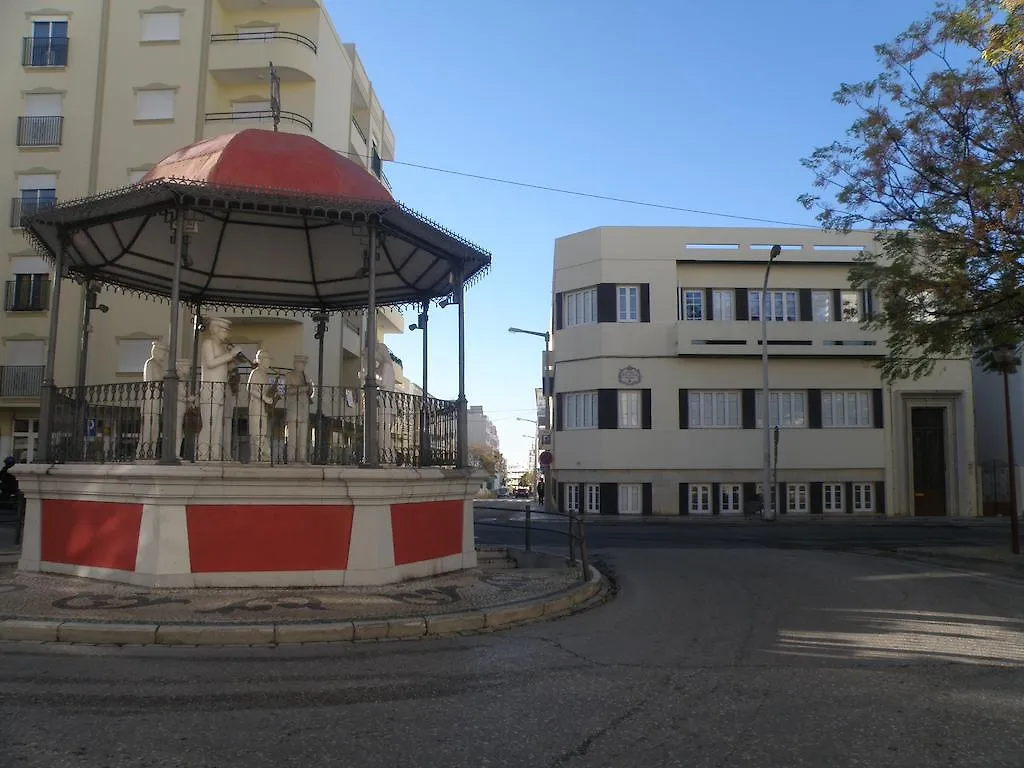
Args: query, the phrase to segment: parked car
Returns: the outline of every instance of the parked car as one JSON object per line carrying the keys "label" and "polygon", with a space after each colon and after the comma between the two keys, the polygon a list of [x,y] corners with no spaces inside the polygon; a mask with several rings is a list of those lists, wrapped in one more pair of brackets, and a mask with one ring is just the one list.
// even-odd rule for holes
{"label": "parked car", "polygon": [[528,498],[531,496],[529,487],[525,486],[519,486],[515,488],[514,497],[519,498]]}
{"label": "parked car", "polygon": [[504,487],[499,487],[496,491],[496,498],[507,498],[509,495],[509,488],[502,486]]}

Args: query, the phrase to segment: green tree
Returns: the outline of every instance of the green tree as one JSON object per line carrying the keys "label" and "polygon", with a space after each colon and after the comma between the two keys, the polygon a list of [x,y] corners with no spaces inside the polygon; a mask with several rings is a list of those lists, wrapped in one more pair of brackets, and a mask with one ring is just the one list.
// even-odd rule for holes
{"label": "green tree", "polygon": [[880,365],[886,378],[919,377],[931,371],[937,359],[967,355],[988,344],[994,333],[1019,339],[1024,328],[1023,268],[1020,256],[1024,249],[1024,71],[1012,56],[992,56],[993,28],[1003,6],[996,0],[969,0],[955,7],[945,3],[889,43],[875,47],[882,70],[872,81],[841,85],[832,99],[859,113],[843,139],[817,149],[802,163],[813,172],[817,192],[799,198],[807,208],[821,208],[817,217],[825,228],[846,231],[859,226],[877,231],[876,247],[859,255],[849,277],[854,286],[872,290],[879,300],[867,325],[887,331],[890,351]]}
{"label": "green tree", "polygon": [[507,467],[504,456],[499,452],[485,445],[477,444],[469,445],[469,450],[470,456],[475,465],[483,469],[491,476],[504,475]]}
{"label": "green tree", "polygon": [[532,488],[535,483],[534,471],[528,471],[523,473],[519,480],[519,486],[531,487]]}

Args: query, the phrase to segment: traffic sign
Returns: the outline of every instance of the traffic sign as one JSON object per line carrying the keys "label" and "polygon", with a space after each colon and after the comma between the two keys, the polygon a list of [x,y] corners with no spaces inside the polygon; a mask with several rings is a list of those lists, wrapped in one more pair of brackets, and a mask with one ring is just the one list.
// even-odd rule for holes
{"label": "traffic sign", "polygon": [[553,462],[553,455],[550,451],[544,450],[539,456],[539,463],[542,467],[546,467],[550,466]]}
{"label": "traffic sign", "polygon": [[93,438],[97,437],[97,419],[88,419],[87,422],[86,433],[86,437]]}

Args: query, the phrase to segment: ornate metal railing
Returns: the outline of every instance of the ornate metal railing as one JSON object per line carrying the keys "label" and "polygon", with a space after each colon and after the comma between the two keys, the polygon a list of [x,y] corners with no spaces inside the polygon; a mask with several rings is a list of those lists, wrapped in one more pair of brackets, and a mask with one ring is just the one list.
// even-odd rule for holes
{"label": "ornate metal railing", "polygon": [[13,228],[22,228],[24,218],[52,208],[57,204],[57,200],[53,198],[33,198],[14,197],[11,203],[11,211],[10,226]]}
{"label": "ornate metal railing", "polygon": [[[253,110],[249,111],[238,111],[228,112],[206,113],[205,118],[207,122],[226,121],[273,121],[273,114],[272,110]],[[280,111],[280,120],[297,123],[312,131],[313,127],[312,121],[300,114],[288,111]]]}
{"label": "ornate metal railing", "polygon": [[0,367],[0,397],[36,397],[40,395],[44,371],[44,367],[40,365],[6,365]]}
{"label": "ornate metal railing", "polygon": [[[186,461],[228,461],[272,465],[306,464],[339,465],[364,465],[362,392],[353,388],[324,387],[319,394],[310,387],[290,387],[281,379],[267,383],[228,382],[198,384],[194,393],[186,380],[179,385],[177,434],[172,437],[178,457]],[[55,462],[126,462],[160,460],[165,436],[162,428],[163,383],[158,381],[57,388],[53,400],[51,452]],[[398,392],[380,391],[377,397],[378,463],[390,466],[457,466],[457,402]]]}
{"label": "ornate metal railing", "polygon": [[211,43],[224,42],[265,42],[271,40],[286,40],[303,45],[313,52],[317,53],[317,45],[309,38],[302,34],[278,30],[262,32],[264,31],[211,34]]}
{"label": "ornate metal railing", "polygon": [[63,116],[57,115],[49,116],[19,116],[17,123],[17,145],[23,147],[35,146],[40,147],[60,146],[62,142],[62,136]]}
{"label": "ornate metal railing", "polygon": [[22,65],[28,67],[62,67],[68,64],[69,38],[65,37],[23,37]]}

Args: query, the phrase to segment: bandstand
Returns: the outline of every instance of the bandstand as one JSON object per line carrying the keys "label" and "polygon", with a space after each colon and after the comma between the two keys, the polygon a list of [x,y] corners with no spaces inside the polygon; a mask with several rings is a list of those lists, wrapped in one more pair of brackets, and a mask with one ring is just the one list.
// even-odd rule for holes
{"label": "bandstand", "polygon": [[[309,586],[381,584],[475,566],[471,503],[480,479],[468,463],[465,382],[465,288],[488,270],[491,255],[401,205],[367,170],[307,136],[248,129],[197,143],[167,156],[137,185],[60,205],[25,219],[25,232],[55,267],[46,366],[41,402],[39,462],[18,469],[28,506],[20,570],[68,574],[148,586]],[[167,362],[143,382],[63,386],[53,380],[62,284],[68,278],[152,297],[168,303]],[[417,307],[422,322],[434,302],[458,307],[459,393],[455,401],[380,389],[376,321],[378,307]],[[301,369],[278,381],[258,359],[246,384],[219,374],[233,356],[224,315],[243,310],[306,313],[314,320],[321,351],[313,383]],[[323,347],[327,321],[334,312],[366,314],[365,371],[360,393],[324,385]],[[244,457],[230,442],[232,413],[247,402],[249,444]],[[194,317],[191,341],[180,331]]]}

